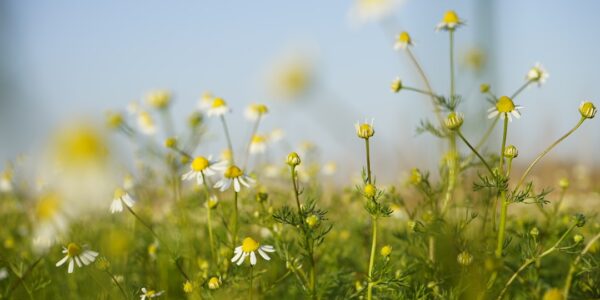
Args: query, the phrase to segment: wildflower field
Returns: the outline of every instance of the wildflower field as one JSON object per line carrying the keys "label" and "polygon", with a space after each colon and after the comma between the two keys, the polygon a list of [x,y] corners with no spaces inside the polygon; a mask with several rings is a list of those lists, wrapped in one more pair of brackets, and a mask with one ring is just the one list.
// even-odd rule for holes
{"label": "wildflower field", "polygon": [[[430,73],[423,69],[417,56],[419,48],[408,32],[398,32],[392,50],[407,58],[421,82],[407,82],[397,78],[381,85],[400,99],[410,93],[422,94],[431,112],[416,127],[419,134],[435,136],[441,157],[427,158],[439,162],[436,169],[427,170],[408,165],[392,172],[409,174],[404,179],[380,184],[377,174],[391,166],[374,163],[374,152],[388,146],[378,140],[378,133],[395,128],[381,127],[364,112],[366,120],[344,125],[362,151],[351,154],[362,167],[344,176],[344,183],[330,179],[337,166],[321,160],[316,147],[285,147],[283,132],[264,127],[263,120],[278,112],[259,102],[245,108],[229,106],[226,96],[204,93],[198,107],[189,108],[189,116],[173,115],[173,92],[165,90],[148,91],[144,100],[105,113],[103,127],[84,119],[69,124],[50,137],[46,150],[34,155],[20,156],[3,165],[0,183],[0,299],[450,299],[600,299],[600,221],[593,207],[598,205],[598,185],[581,185],[569,165],[563,168],[544,157],[563,144],[583,126],[596,126],[596,106],[590,99],[580,99],[580,105],[561,112],[547,108],[547,112],[573,122],[564,134],[550,138],[531,162],[519,158],[519,145],[511,144],[511,136],[535,133],[511,131],[511,125],[537,111],[528,108],[527,90],[544,85],[549,75],[542,65],[524,66],[522,86],[510,91],[495,90],[493,83],[481,83],[479,94],[463,98],[455,82],[462,79],[455,74],[455,37],[467,23],[454,10],[445,13],[431,34],[448,41],[448,48],[438,51],[448,59],[450,74]],[[472,102],[487,102],[486,121],[473,121],[460,112]],[[292,94],[306,83],[300,71],[279,78]],[[448,76],[450,86],[433,90],[430,76]],[[476,136],[463,132],[463,126],[476,124],[484,134]],[[222,151],[212,152],[204,145],[209,138],[217,140]],[[246,119],[247,128],[231,127],[231,117]],[[246,139],[232,139],[231,131],[250,131]],[[133,147],[125,147],[114,141],[125,141]]]}

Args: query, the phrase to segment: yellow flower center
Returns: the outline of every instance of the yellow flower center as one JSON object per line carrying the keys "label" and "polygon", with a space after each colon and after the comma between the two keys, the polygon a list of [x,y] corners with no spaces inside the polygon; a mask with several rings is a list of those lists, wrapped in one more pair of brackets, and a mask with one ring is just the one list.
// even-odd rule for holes
{"label": "yellow flower center", "polygon": [[144,294],[148,297],[152,297],[157,293],[153,290],[146,290],[148,291]]}
{"label": "yellow flower center", "polygon": [[209,288],[214,289],[218,288],[220,284],[219,279],[216,277],[211,277],[209,280],[208,284]]}
{"label": "yellow flower center", "polygon": [[241,169],[236,166],[231,166],[227,168],[227,169],[224,173],[224,175],[225,177],[230,179],[235,178],[242,176],[243,173]]}
{"label": "yellow flower center", "polygon": [[446,12],[443,18],[443,23],[448,24],[455,24],[459,23],[460,20],[458,16],[454,11],[451,10]]}
{"label": "yellow flower center", "polygon": [[220,98],[215,98],[212,103],[211,107],[213,108],[217,108],[224,107],[227,105],[224,99]]}
{"label": "yellow flower center", "polygon": [[247,253],[255,251],[259,248],[259,243],[253,239],[249,237],[247,237],[243,240],[242,245],[242,251]]}
{"label": "yellow flower center", "polygon": [[119,188],[117,188],[114,192],[114,197],[115,199],[119,199],[123,197],[126,193],[123,189]]}
{"label": "yellow flower center", "polygon": [[194,159],[191,164],[191,167],[193,171],[199,172],[205,170],[209,165],[209,161],[204,157],[200,156],[195,158]]}
{"label": "yellow flower center", "polygon": [[496,107],[499,113],[508,113],[512,112],[515,108],[515,106],[513,102],[510,98],[506,96],[504,96],[500,97],[500,98],[496,104]]}
{"label": "yellow flower center", "polygon": [[42,197],[39,201],[36,208],[36,214],[40,220],[47,220],[53,217],[59,209],[60,204],[58,196],[54,194],[50,194]]}
{"label": "yellow flower center", "polygon": [[262,115],[268,113],[268,109],[266,105],[260,104],[254,104],[251,106],[251,110],[260,115]]}
{"label": "yellow flower center", "polygon": [[67,252],[68,256],[73,257],[77,256],[81,254],[81,247],[74,243],[69,243],[67,247]]}
{"label": "yellow flower center", "polygon": [[411,42],[411,38],[409,34],[405,31],[404,31],[400,33],[397,38],[398,42],[408,44],[412,43]]}
{"label": "yellow flower center", "polygon": [[377,192],[377,188],[372,184],[366,184],[364,188],[364,193],[367,197],[371,198],[375,196]]}
{"label": "yellow flower center", "polygon": [[193,285],[190,281],[186,281],[183,286],[183,289],[185,293],[189,293],[193,292]]}
{"label": "yellow flower center", "polygon": [[263,135],[253,135],[251,143],[254,144],[261,144],[266,142],[266,137]]}

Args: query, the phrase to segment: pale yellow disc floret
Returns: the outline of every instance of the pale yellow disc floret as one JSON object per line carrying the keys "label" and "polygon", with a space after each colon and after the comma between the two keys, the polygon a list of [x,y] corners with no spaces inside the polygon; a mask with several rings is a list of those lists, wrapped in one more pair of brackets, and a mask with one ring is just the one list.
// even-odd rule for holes
{"label": "pale yellow disc floret", "polygon": [[74,243],[69,243],[67,247],[67,253],[69,257],[73,257],[78,256],[81,254],[81,247]]}
{"label": "pale yellow disc floret", "polygon": [[509,113],[516,109],[514,103],[511,98],[510,98],[506,96],[501,96],[498,100],[496,104],[496,109],[501,113]]}
{"label": "pale yellow disc floret", "polygon": [[240,177],[243,173],[241,169],[238,167],[234,165],[229,167],[228,167],[224,173],[224,177],[231,179]]}

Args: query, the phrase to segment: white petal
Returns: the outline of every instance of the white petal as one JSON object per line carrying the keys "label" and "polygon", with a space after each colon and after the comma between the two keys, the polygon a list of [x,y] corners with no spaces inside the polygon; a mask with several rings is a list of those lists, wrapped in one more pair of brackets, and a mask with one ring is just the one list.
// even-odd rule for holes
{"label": "white petal", "polygon": [[264,245],[260,247],[263,250],[269,252],[275,252],[275,248],[274,250],[273,246],[269,245]]}
{"label": "white petal", "polygon": [[113,199],[110,209],[111,213],[120,212],[122,212],[123,208],[122,203],[120,199]]}
{"label": "white petal", "polygon": [[248,254],[247,253],[243,253],[243,254],[239,259],[237,262],[237,264],[238,266],[242,264],[243,263],[245,259]]}
{"label": "white petal", "polygon": [[196,174],[196,179],[197,185],[202,185],[204,182],[204,178],[202,172],[198,172],[197,176]]}
{"label": "white petal", "polygon": [[74,259],[76,262],[78,267],[82,267],[82,263],[79,257],[80,256],[75,256]]}
{"label": "white petal", "polygon": [[72,273],[74,268],[74,260],[71,258],[69,261],[68,269],[68,273]]}
{"label": "white petal", "polygon": [[261,256],[262,257],[264,258],[262,259],[269,260],[270,260],[270,257],[260,248],[259,247],[258,251]]}
{"label": "white petal", "polygon": [[182,175],[182,180],[191,180],[189,179],[193,178],[194,173],[193,169],[192,171],[190,171]]}
{"label": "white petal", "polygon": [[234,178],[236,179],[233,179],[234,186],[234,190],[237,192],[239,192],[241,188],[240,185],[239,179],[238,178]]}
{"label": "white petal", "polygon": [[125,194],[125,195],[122,199],[125,204],[129,207],[131,207],[133,206],[135,202],[132,197],[128,194]]}
{"label": "white petal", "polygon": [[62,265],[68,260],[69,256],[68,255],[64,257],[61,260],[56,263],[56,267],[60,267]]}
{"label": "white petal", "polygon": [[243,252],[241,251],[237,251],[237,247],[236,250],[234,257],[231,260],[231,262],[235,262],[235,261],[239,260],[239,259],[243,254]]}
{"label": "white petal", "polygon": [[500,113],[496,110],[491,111],[488,115],[489,120],[490,119],[495,117]]}
{"label": "white petal", "polygon": [[254,251],[250,253],[250,261],[251,265],[256,265],[257,260],[255,252]]}

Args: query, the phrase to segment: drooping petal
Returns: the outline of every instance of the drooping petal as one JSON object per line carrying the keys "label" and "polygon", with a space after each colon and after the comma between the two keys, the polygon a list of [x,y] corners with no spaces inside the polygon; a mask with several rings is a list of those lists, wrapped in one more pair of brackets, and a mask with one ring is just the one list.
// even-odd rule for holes
{"label": "drooping petal", "polygon": [[129,207],[131,207],[133,206],[135,202],[132,197],[128,194],[125,194],[122,199],[125,204]]}
{"label": "drooping petal", "polygon": [[274,250],[273,246],[269,245],[264,245],[260,247],[263,250],[269,252],[275,252],[275,248]]}
{"label": "drooping petal", "polygon": [[268,261],[269,259],[270,261],[270,257],[260,248],[259,247],[258,251],[262,258]]}
{"label": "drooping petal", "polygon": [[234,178],[236,179],[233,179],[234,186],[234,190],[237,192],[239,192],[241,188],[240,186],[240,182],[238,178]]}
{"label": "drooping petal", "polygon": [[74,260],[71,258],[69,261],[68,269],[68,273],[72,273],[74,269]]}
{"label": "drooping petal", "polygon": [[237,251],[237,247],[236,250],[234,257],[231,259],[231,263],[232,262],[238,261],[243,254],[243,252],[241,251]]}
{"label": "drooping petal", "polygon": [[252,266],[256,265],[257,261],[256,255],[254,251],[250,252],[250,262]]}
{"label": "drooping petal", "polygon": [[61,260],[56,263],[56,267],[60,267],[62,265],[68,260],[69,256],[68,255],[64,257]]}

